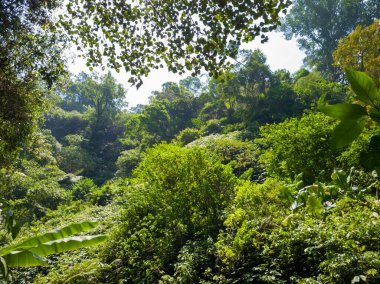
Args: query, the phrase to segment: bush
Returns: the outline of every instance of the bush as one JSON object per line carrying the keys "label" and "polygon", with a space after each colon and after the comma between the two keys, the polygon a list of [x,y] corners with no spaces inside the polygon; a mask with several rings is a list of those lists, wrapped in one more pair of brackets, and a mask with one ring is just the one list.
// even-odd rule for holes
{"label": "bush", "polygon": [[338,160],[344,168],[348,168],[352,167],[361,168],[360,161],[360,154],[368,149],[370,142],[372,137],[380,134],[380,128],[375,126],[371,126],[373,127],[363,129],[364,130],[358,138],[349,145],[345,151],[341,153],[341,155],[337,158]]}
{"label": "bush", "polygon": [[266,125],[260,128],[261,137],[254,141],[262,148],[262,154],[259,160],[265,167],[268,174],[282,179],[287,178],[293,179],[299,173],[303,173],[303,181],[307,184],[311,184],[317,179],[322,180],[330,180],[330,175],[336,165],[336,157],[340,154],[330,148],[329,140],[335,121],[320,113],[304,114],[301,118],[292,118],[278,124]]}
{"label": "bush", "polygon": [[219,133],[222,131],[223,127],[223,122],[222,120],[214,119],[209,119],[206,124],[201,130],[202,135],[208,135],[212,134]]}
{"label": "bush", "polygon": [[264,256],[267,260],[265,265],[260,266],[264,275],[271,275],[274,283],[330,283],[354,283],[362,281],[368,283],[378,283],[380,279],[380,263],[379,259],[380,243],[380,224],[379,220],[380,206],[379,202],[362,202],[347,198],[339,201],[336,207],[328,212],[324,218],[315,218],[304,212],[298,215],[292,225],[273,232],[264,250]]}
{"label": "bush", "polygon": [[220,234],[216,245],[217,271],[213,278],[225,283],[353,283],[361,282],[370,283],[378,283],[380,279],[380,263],[379,259],[380,243],[379,235],[380,231],[380,203],[368,196],[360,201],[346,196],[339,200],[333,208],[323,210],[323,215],[311,214],[306,206],[295,212],[290,211],[281,198],[284,192],[284,185],[276,180],[268,179],[265,183],[260,185],[247,182],[238,188],[225,222],[226,230]]}
{"label": "bush", "polygon": [[96,167],[96,158],[87,151],[84,146],[88,141],[84,137],[80,135],[66,135],[65,139],[68,145],[63,147],[62,148],[57,159],[58,164],[60,168],[67,173],[71,173],[80,172],[84,170],[91,171]]}
{"label": "bush", "polygon": [[116,162],[117,171],[115,175],[118,177],[130,177],[132,173],[132,170],[138,165],[141,160],[141,152],[137,149],[132,149],[130,150],[122,151]]}
{"label": "bush", "polygon": [[219,234],[218,241],[216,244],[216,254],[219,272],[219,277],[227,283],[245,283],[252,282],[257,283],[255,268],[265,260],[262,257],[264,246],[273,229],[277,228],[279,224],[284,217],[287,208],[281,200],[280,195],[284,185],[278,181],[273,179],[268,179],[262,184],[258,184],[246,182],[237,188],[235,197],[229,209],[229,213],[224,223],[226,227],[225,231]]}
{"label": "bush", "polygon": [[198,129],[192,128],[187,128],[183,130],[177,135],[176,136],[175,141],[178,141],[179,145],[182,146],[186,145],[199,138],[200,136],[200,132]]}
{"label": "bush", "polygon": [[88,178],[84,178],[74,183],[71,189],[71,193],[74,201],[75,200],[89,201],[91,197],[93,192],[94,192],[98,189],[94,182],[90,179]]}
{"label": "bush", "polygon": [[258,162],[258,153],[257,148],[252,142],[239,140],[238,137],[241,134],[238,132],[234,132],[226,135],[216,134],[200,138],[187,145],[189,147],[204,147],[210,150],[219,156],[223,164],[229,164],[233,169],[236,176],[240,176],[248,170],[253,169],[252,173],[249,178],[256,180],[261,179],[262,170],[260,168]]}
{"label": "bush", "polygon": [[[191,243],[198,244],[203,247],[209,238],[216,239],[218,232],[223,226],[223,213],[231,198],[235,181],[230,167],[223,165],[217,157],[205,149],[195,148],[182,148],[171,145],[163,144],[148,150],[139,166],[134,172],[130,188],[125,194],[123,201],[125,205],[120,223],[112,236],[103,256],[106,262],[113,266],[112,271],[104,271],[108,281],[114,282],[123,281],[140,282],[138,281],[157,282],[163,277],[173,277],[176,269],[178,275],[186,251],[186,255],[198,254],[201,250],[195,249]],[[197,259],[192,265],[195,277],[189,278],[195,283],[203,273],[205,268],[202,264],[212,262],[206,250],[204,254],[205,260]]]}
{"label": "bush", "polygon": [[7,188],[2,197],[9,201],[17,215],[16,219],[22,224],[26,222],[31,222],[35,217],[39,218],[43,217],[48,209],[56,209],[58,205],[68,202],[69,194],[59,186],[58,179],[64,174],[55,164],[49,164],[42,166],[36,161],[23,159],[19,163],[19,167],[13,169],[13,172],[7,176],[8,182],[7,184],[3,184],[3,188]]}

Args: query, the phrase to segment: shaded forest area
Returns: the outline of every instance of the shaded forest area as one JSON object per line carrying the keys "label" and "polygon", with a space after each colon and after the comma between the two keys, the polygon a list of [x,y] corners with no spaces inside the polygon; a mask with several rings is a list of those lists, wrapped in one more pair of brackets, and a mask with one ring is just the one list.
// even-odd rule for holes
{"label": "shaded forest area", "polygon": [[[0,201],[1,205],[0,256],[0,282],[5,283],[380,283],[380,204],[379,200],[380,146],[380,4],[376,1],[261,1],[72,1],[66,5],[52,1],[5,0],[0,3]],[[170,71],[181,73],[190,69],[193,74],[177,83],[169,80],[151,95],[149,104],[128,108],[125,100],[126,90],[110,73],[84,73],[74,76],[68,73],[63,53],[73,42],[82,51],[89,67],[123,68],[131,74],[130,83],[140,85],[150,70],[166,65]],[[284,70],[271,70],[262,51],[241,49],[240,44],[258,38],[266,42],[266,33],[276,29],[288,38],[296,37],[300,47],[306,54],[304,68],[294,73]],[[202,72],[208,72],[207,80],[201,79]]]}

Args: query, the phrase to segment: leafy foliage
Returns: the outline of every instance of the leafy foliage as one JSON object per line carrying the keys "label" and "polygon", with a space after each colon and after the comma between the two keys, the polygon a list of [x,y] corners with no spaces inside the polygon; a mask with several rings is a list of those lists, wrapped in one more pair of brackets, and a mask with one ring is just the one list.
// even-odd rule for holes
{"label": "leafy foliage", "polygon": [[367,25],[372,23],[378,16],[380,12],[380,6],[377,0],[356,0],[352,1],[336,0],[324,0],[320,1],[302,0],[295,0],[289,13],[285,18],[281,29],[289,40],[294,36],[298,36],[297,40],[300,46],[305,52],[307,56],[304,60],[311,66],[315,66],[320,73],[327,79],[333,80],[339,79],[339,72],[332,66],[333,62],[333,52],[337,47],[340,39],[352,32],[358,24]]}
{"label": "leafy foliage", "polygon": [[378,211],[378,202],[353,200],[347,197],[339,200],[334,208],[325,211],[323,215],[316,215],[309,207],[311,202],[296,213],[291,214],[286,208],[286,203],[282,202],[285,185],[275,180],[269,179],[261,185],[247,183],[243,186],[239,187],[225,223],[227,227],[226,231],[219,235],[216,254],[219,260],[219,270],[212,279],[229,283],[234,282],[277,283],[322,283],[326,282],[343,283],[348,283],[358,278],[363,279],[371,283],[378,281],[378,233],[379,228]]}
{"label": "leafy foliage", "polygon": [[1,135],[0,140],[0,168],[12,163],[20,150],[29,140],[31,135],[36,128],[38,122],[41,117],[41,112],[45,110],[48,96],[48,88],[59,81],[59,77],[64,73],[64,66],[61,55],[60,48],[64,46],[61,40],[50,33],[48,28],[51,24],[50,19],[50,10],[57,6],[56,1],[50,2],[49,7],[45,6],[43,2],[34,3],[33,1],[17,0],[5,0],[0,6],[0,24],[2,28],[0,32],[1,49],[0,54],[0,129]]}
{"label": "leafy foliage", "polygon": [[240,132],[233,132],[228,134],[216,134],[200,138],[187,145],[187,147],[204,147],[218,155],[223,163],[231,166],[235,175],[241,177],[242,175],[248,179],[258,180],[262,178],[262,169],[260,169],[258,161],[258,149],[252,142],[239,140]]}
{"label": "leafy foliage", "polygon": [[329,101],[340,102],[345,101],[345,87],[335,82],[327,82],[318,72],[312,72],[302,77],[297,80],[294,85],[294,90],[296,94],[298,99],[303,103],[304,108],[312,107],[313,110],[316,110],[318,101],[321,96],[325,95]]}
{"label": "leafy foliage", "polygon": [[116,176],[121,177],[130,177],[134,168],[136,168],[139,163],[141,160],[141,154],[138,149],[130,149],[132,150],[128,150],[121,152],[121,154],[118,158],[116,163],[117,169]]}
{"label": "leafy foliage", "polygon": [[[371,78],[364,73],[347,69],[346,73],[352,89],[363,106],[356,104],[343,104],[329,105],[324,101],[324,97],[321,98],[318,104],[320,110],[333,117],[341,120],[341,121],[334,130],[332,140],[334,147],[341,148],[350,144],[363,132],[366,123],[370,120],[378,127],[380,120],[380,92]],[[372,136],[371,141],[367,150],[362,152],[360,160],[363,166],[372,170],[379,170],[380,165],[377,154],[380,146],[379,141],[379,136]]]}
{"label": "leafy foliage", "polygon": [[342,68],[349,68],[360,71],[366,72],[371,76],[375,83],[379,86],[380,75],[380,71],[379,67],[380,63],[380,56],[377,51],[380,47],[380,24],[378,20],[375,20],[372,24],[367,27],[357,26],[351,34],[342,39],[334,53],[334,63]]}
{"label": "leafy foliage", "polygon": [[[286,16],[284,29],[288,36],[296,34],[302,47],[307,50],[309,63],[318,70],[302,69],[293,74],[285,70],[270,71],[263,51],[238,50],[242,42],[259,36],[266,41],[265,33],[276,28],[280,15],[290,5],[290,1],[106,1],[78,0],[67,3],[67,11],[59,17],[58,27],[51,24],[52,14],[60,3],[48,1],[7,0],[0,3],[0,94],[0,205],[1,209],[0,250],[0,282],[37,283],[334,283],[379,283],[379,196],[380,102],[376,70],[376,37],[378,21],[366,28],[358,27],[354,33],[342,40],[335,57],[342,66],[354,66],[370,73],[374,81],[363,73],[347,70],[347,77],[353,92],[348,92],[344,80],[340,83],[328,81],[340,78],[338,69],[330,66],[333,50],[342,36],[349,34],[358,23],[368,24],[380,13],[377,1],[294,1],[290,15]],[[64,79],[62,52],[66,38],[61,28],[87,56],[88,66],[126,68],[131,74],[130,82],[139,85],[150,70],[166,64],[171,72],[207,70],[214,78],[189,77],[177,83],[167,82],[149,98],[149,105],[139,105],[128,111],[124,100],[125,90],[110,74],[80,74],[66,87],[56,85]],[[74,252],[70,251],[105,241],[105,246]],[[86,231],[94,228],[97,223],[82,220],[98,220],[97,235],[82,235]],[[50,104],[56,104],[43,122],[43,114]],[[316,111],[317,100],[320,110],[340,123]],[[237,59],[233,67],[229,57]],[[12,280],[8,268],[12,267]]]}
{"label": "leafy foliage", "polygon": [[270,236],[271,241],[264,251],[264,257],[272,262],[260,267],[259,271],[264,272],[262,278],[267,283],[305,282],[324,283],[322,282],[346,283],[355,282],[357,278],[361,278],[372,283],[378,282],[378,251],[379,251],[376,233],[379,229],[378,212],[378,203],[357,201],[349,199],[342,199],[337,205],[325,218],[314,218],[307,214],[297,214],[294,218],[291,226],[278,230]]}
{"label": "leafy foliage", "polygon": [[328,175],[334,168],[336,164],[335,159],[336,155],[330,146],[329,139],[334,125],[331,119],[320,113],[304,115],[299,119],[292,118],[278,124],[269,124],[260,128],[261,137],[255,140],[263,150],[263,153],[259,159],[264,165],[269,175],[273,175],[282,178],[294,178],[297,174],[302,173],[305,183],[309,184],[320,178],[323,180],[328,179]]}
{"label": "leafy foliage", "polygon": [[[198,243],[202,246],[209,238],[214,239],[223,225],[222,221],[223,211],[231,197],[235,180],[230,168],[221,164],[219,160],[204,149],[194,148],[180,148],[176,146],[162,144],[149,150],[139,166],[134,172],[134,177],[131,181],[131,186],[125,194],[123,201],[125,205],[122,215],[122,221],[112,235],[113,240],[104,252],[106,262],[112,264],[116,272],[112,276],[108,273],[107,281],[157,281],[167,274],[171,276],[175,269],[179,275],[184,272],[180,267],[185,252],[199,254],[193,246]],[[213,260],[204,252],[205,261],[196,259],[194,268],[197,272],[192,280],[197,281],[199,273],[206,268],[200,263],[209,263]]]}
{"label": "leafy foliage", "polygon": [[123,1],[99,2],[87,0],[70,2],[67,6],[67,14],[61,16],[60,23],[74,41],[82,44],[88,60],[88,66],[100,65],[103,56],[108,57],[107,65],[117,70],[123,67],[132,74],[130,81],[140,86],[142,76],[146,76],[151,68],[158,69],[165,63],[170,71],[182,73],[186,70],[193,70],[193,74],[199,74],[202,68],[214,75],[219,74],[219,68],[227,65],[227,57],[235,57],[242,41],[247,42],[252,41],[255,37],[260,36],[263,42],[267,40],[265,33],[275,29],[279,23],[279,14],[290,5],[290,1],[283,1],[265,2],[249,0],[238,2],[214,1],[185,1],[181,2],[171,1],[132,1],[131,3]]}

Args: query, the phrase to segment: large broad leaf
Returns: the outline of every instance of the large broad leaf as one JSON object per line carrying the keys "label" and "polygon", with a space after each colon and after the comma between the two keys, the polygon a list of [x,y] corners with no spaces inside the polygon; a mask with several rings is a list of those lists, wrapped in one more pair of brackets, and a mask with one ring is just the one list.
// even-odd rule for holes
{"label": "large broad leaf", "polygon": [[331,176],[331,178],[336,185],[340,187],[340,188],[345,190],[349,189],[348,175],[342,170],[334,170],[334,171]]}
{"label": "large broad leaf", "polygon": [[53,254],[59,253],[63,252],[97,245],[105,241],[108,238],[104,235],[96,235],[92,236],[79,236],[60,239],[46,243],[40,244],[36,247],[32,247],[28,249],[20,250],[14,250],[3,256],[8,267],[19,267],[42,266],[47,266],[47,263],[43,257]]}
{"label": "large broad leaf", "polygon": [[372,79],[363,72],[356,71],[349,69],[345,69],[346,75],[352,89],[355,93],[357,95],[358,99],[364,102],[369,105],[374,106],[376,101],[380,101],[380,98],[377,92],[376,86]]}
{"label": "large broad leaf", "polygon": [[306,204],[306,206],[311,213],[317,215],[321,215],[324,209],[321,198],[319,198],[313,195],[309,195]]}
{"label": "large broad leaf", "polygon": [[367,151],[361,153],[360,158],[360,162],[362,166],[370,170],[376,170],[380,173],[380,136],[378,135],[372,137]]}
{"label": "large broad leaf", "polygon": [[280,199],[286,203],[290,205],[291,204],[293,203],[295,199],[293,195],[290,190],[285,187],[283,187],[282,189],[281,187],[280,194]]}
{"label": "large broad leaf", "polygon": [[366,108],[356,104],[340,103],[332,105],[327,104],[325,101],[325,95],[323,95],[318,101],[318,109],[322,112],[331,117],[341,120],[354,120],[362,117],[363,116],[367,115],[367,113]]}
{"label": "large broad leaf", "polygon": [[42,235],[30,238],[26,240],[21,243],[7,247],[1,250],[0,251],[0,255],[4,255],[12,251],[26,249],[33,247],[37,247],[40,244],[49,242],[69,237],[73,235],[81,233],[95,228],[98,223],[94,222],[86,221],[81,223],[75,223],[54,231],[46,233]]}
{"label": "large broad leaf", "polygon": [[40,266],[47,266],[48,264],[44,259],[30,251],[15,251],[5,256],[4,257],[4,258],[8,267],[21,267]]}
{"label": "large broad leaf", "polygon": [[0,252],[0,258],[5,261],[5,267],[23,267],[47,265],[47,263],[43,257],[49,255],[77,249],[96,245],[103,242],[108,238],[104,235],[72,236],[72,235],[91,230],[97,226],[96,222],[86,222],[69,225],[63,228],[34,237],[28,239],[19,244],[3,248]]}
{"label": "large broad leaf", "polygon": [[348,145],[353,141],[360,135],[364,128],[366,121],[365,119],[360,119],[358,120],[346,120],[342,121],[337,125],[333,131],[332,137],[331,140],[332,146],[336,149],[338,149],[344,147]]}
{"label": "large broad leaf", "polygon": [[0,257],[0,268],[1,274],[0,279],[8,279],[9,272],[7,264],[4,258],[2,257]]}
{"label": "large broad leaf", "polygon": [[380,121],[380,112],[377,110],[373,108],[372,107],[369,111],[369,115],[373,121],[377,122],[379,125]]}
{"label": "large broad leaf", "polygon": [[104,235],[95,235],[91,236],[78,236],[61,239],[38,245],[37,247],[28,249],[30,251],[36,254],[41,257],[44,257],[49,255],[77,249],[97,245],[105,241],[108,238]]}

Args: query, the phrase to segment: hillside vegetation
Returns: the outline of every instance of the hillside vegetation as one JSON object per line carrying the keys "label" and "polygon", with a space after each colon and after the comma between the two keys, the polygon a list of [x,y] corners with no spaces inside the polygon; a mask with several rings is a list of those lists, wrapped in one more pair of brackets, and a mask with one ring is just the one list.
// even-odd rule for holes
{"label": "hillside vegetation", "polygon": [[[221,1],[198,1],[214,17],[204,16],[190,0],[168,6],[165,1],[159,9],[155,1],[125,8],[130,14],[127,23],[119,12],[121,3],[92,5],[93,1],[76,1],[68,6],[68,14],[53,23],[50,14],[60,4],[24,1],[4,1],[0,6],[0,21],[5,28],[0,37],[4,50],[0,52],[0,182],[1,188],[0,283],[364,283],[380,283],[380,89],[380,35],[379,6],[376,1],[351,1],[351,6],[344,1],[294,1],[280,29],[289,37],[296,35],[307,55],[305,67],[294,73],[284,70],[271,70],[262,51],[238,49],[242,40],[251,40],[249,3],[242,1],[239,14],[232,17],[233,6]],[[131,82],[139,84],[142,76],[163,60],[172,71],[195,70],[193,75],[175,83],[168,79],[161,89],[152,93],[149,104],[128,108],[125,88],[109,73],[81,73],[74,77],[65,71],[65,61],[58,54],[72,40],[87,52],[89,66],[105,65],[97,51],[100,43],[86,30],[96,26],[105,35],[104,50],[109,66],[117,69],[130,63]],[[269,15],[253,36],[263,34],[279,25],[278,15],[291,4],[280,0],[278,6],[255,6],[260,16]],[[143,21],[154,33],[163,32],[155,37],[143,33],[135,39],[127,34],[117,35],[119,25],[133,32],[132,20]],[[185,13],[199,14],[199,21],[210,24],[192,32]],[[94,26],[80,25],[79,19],[86,14]],[[321,27],[317,6],[325,12],[325,25]],[[181,43],[183,49],[169,51],[163,47]],[[211,73],[206,81],[198,76],[203,68]],[[328,36],[323,31],[331,28],[332,22],[340,27]],[[236,64],[226,64],[224,56],[236,56]],[[242,19],[248,28],[239,27],[238,16]],[[167,30],[177,27],[178,38]],[[127,52],[134,43],[138,54]],[[309,27],[302,27],[300,22],[310,20]],[[218,41],[215,30],[226,36]],[[108,20],[99,24],[97,14]],[[315,39],[312,29],[322,31]],[[239,42],[234,48],[228,37]],[[334,2],[344,2],[339,11]],[[155,52],[149,49],[153,44],[160,48]],[[119,48],[125,48],[125,53],[117,54]],[[11,49],[12,41],[20,49]],[[208,40],[202,41],[202,30]],[[109,44],[117,40],[117,47]]]}

